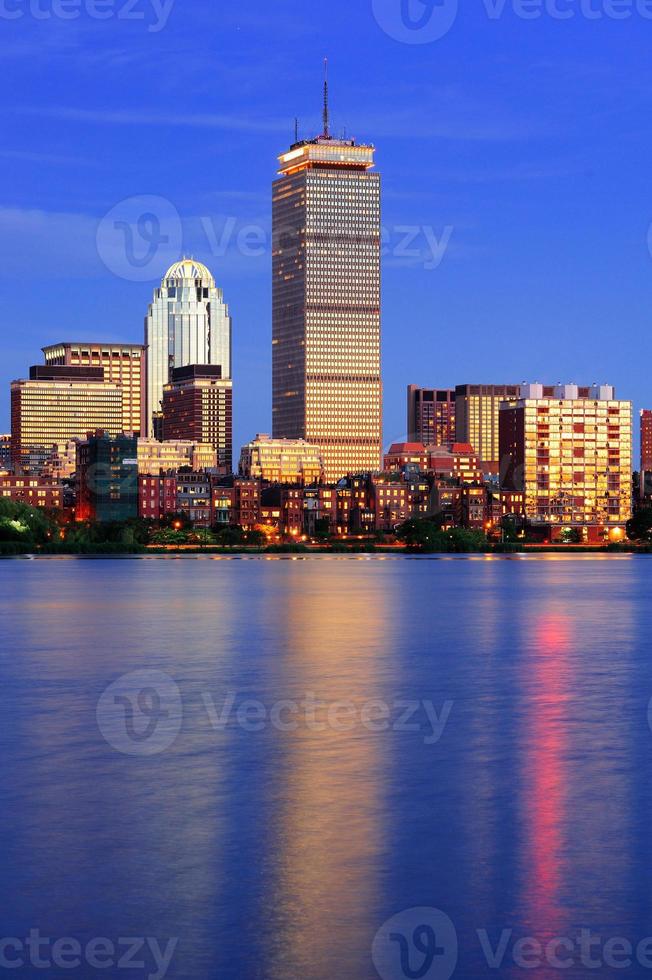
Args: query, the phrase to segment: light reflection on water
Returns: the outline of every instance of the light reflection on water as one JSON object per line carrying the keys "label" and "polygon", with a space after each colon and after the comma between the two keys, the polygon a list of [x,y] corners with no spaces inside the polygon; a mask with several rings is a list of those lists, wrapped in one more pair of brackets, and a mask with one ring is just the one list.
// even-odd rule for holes
{"label": "light reflection on water", "polygon": [[[447,911],[459,934],[459,977],[527,976],[507,955],[499,973],[486,967],[475,930],[487,929],[495,944],[503,928],[543,941],[584,928],[635,942],[652,933],[649,835],[652,738],[646,719],[652,684],[649,564],[645,558],[552,555],[490,560],[369,558],[81,560],[0,562],[2,754],[1,758],[2,936],[24,936],[34,927],[53,937],[179,936],[180,944],[168,977],[366,980],[376,975],[369,950],[381,923],[403,909],[427,905]],[[220,709],[229,691],[270,708],[282,700],[297,704],[310,693],[324,703],[347,702],[359,720],[364,705],[380,699],[395,722],[400,702],[454,703],[440,741],[428,745],[425,715],[419,713],[419,731],[372,732],[358,722],[350,729],[246,730],[232,718],[225,730],[212,729],[205,698]],[[94,713],[102,691],[124,673],[145,668],[165,671],[179,687],[183,708],[182,733],[166,751],[148,758],[123,755],[102,739]],[[617,975],[648,976],[650,971],[635,966]],[[586,977],[587,970],[575,964],[565,976]],[[20,977],[49,975],[26,967]],[[143,971],[120,970],[120,977],[143,976]],[[535,976],[558,976],[560,971],[543,968]],[[86,969],[83,978],[108,974]]]}

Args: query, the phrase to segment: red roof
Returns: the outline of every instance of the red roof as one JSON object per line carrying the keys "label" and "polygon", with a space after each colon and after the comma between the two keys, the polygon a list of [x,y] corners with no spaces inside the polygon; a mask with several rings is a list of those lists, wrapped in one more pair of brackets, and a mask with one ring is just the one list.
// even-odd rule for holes
{"label": "red roof", "polygon": [[398,443],[392,444],[387,455],[408,454],[422,454],[426,452],[424,444],[420,443]]}

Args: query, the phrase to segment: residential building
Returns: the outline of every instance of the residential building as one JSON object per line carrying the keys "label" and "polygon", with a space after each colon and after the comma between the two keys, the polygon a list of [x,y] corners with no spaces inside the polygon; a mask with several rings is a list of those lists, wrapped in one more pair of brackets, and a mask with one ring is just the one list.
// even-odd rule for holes
{"label": "residential building", "polygon": [[71,480],[74,476],[76,472],[77,458],[77,447],[79,440],[69,440],[62,443],[58,443],[54,445],[42,468],[42,475],[57,480]]}
{"label": "residential building", "polygon": [[217,453],[212,445],[181,440],[161,442],[150,438],[139,438],[137,447],[138,471],[140,475],[158,475],[177,471],[182,468],[189,468],[194,471],[210,469],[215,470],[217,466]]}
{"label": "residential building", "polygon": [[147,370],[146,401],[147,436],[155,436],[155,421],[162,411],[164,387],[170,382],[172,369],[193,365],[207,365],[220,366],[222,379],[231,379],[231,344],[232,324],[222,289],[216,286],[214,277],[205,265],[192,259],[184,258],[167,271],[160,286],[156,289],[145,320],[145,337]]}
{"label": "residential building", "polygon": [[238,525],[247,530],[253,530],[260,521],[261,517],[261,486],[258,480],[245,478],[231,475],[224,477],[216,477],[212,479],[212,495],[213,523]]}
{"label": "residential building", "polygon": [[477,455],[470,444],[453,443],[448,446],[426,446],[421,443],[394,443],[384,458],[384,471],[399,472],[410,470],[431,474],[440,479],[458,480],[464,483],[482,483],[483,475]]}
{"label": "residential building", "polygon": [[408,389],[407,402],[407,415],[408,443],[422,443],[427,446],[445,446],[456,441],[456,424],[455,420],[456,394],[454,389],[432,389],[409,385]]}
{"label": "residential building", "polygon": [[273,185],[273,435],[274,439],[302,439],[321,448],[327,482],[334,482],[346,475],[379,470],[381,459],[382,423],[380,280],[381,229],[380,220],[381,183],[379,174],[370,172],[374,166],[374,147],[331,137],[326,110],[322,135],[296,143],[280,156],[279,178]]}
{"label": "residential building", "polygon": [[503,459],[501,486],[503,490],[524,493],[523,515],[531,524],[547,527],[554,539],[563,531],[575,527],[585,541],[605,540],[610,534],[621,536],[632,510],[632,402],[617,400],[613,387],[600,385],[583,390],[574,385],[556,386],[548,393],[542,384],[522,385],[518,397],[505,402],[500,411],[500,454]]}
{"label": "residential building", "polygon": [[102,428],[113,437],[123,430],[122,388],[104,379],[104,370],[100,367],[38,365],[30,368],[30,379],[12,381],[11,387],[12,465],[17,473],[39,474],[55,446],[76,439],[83,439],[88,431]]}
{"label": "residential building", "polygon": [[642,500],[649,500],[652,496],[652,410],[642,410],[640,416],[641,459],[640,462],[640,495]]}
{"label": "residential building", "polygon": [[320,448],[303,440],[273,439],[267,434],[259,434],[241,450],[239,469],[241,474],[247,477],[275,483],[308,485],[323,482],[324,467]]}
{"label": "residential building", "polygon": [[232,432],[233,425],[232,390],[233,384],[231,378],[223,378],[221,365],[191,365],[172,369],[170,381],[163,389],[163,440],[183,440],[210,445],[216,450],[216,467],[227,474],[232,472],[233,441]]}
{"label": "residential building", "polygon": [[94,520],[102,523],[125,521],[138,515],[138,493],[137,436],[122,434],[114,438],[104,431],[99,430],[93,434],[89,434],[86,441],[80,441],[77,447],[77,475],[78,491],[76,516],[78,520]]}
{"label": "residential building", "polygon": [[7,471],[11,469],[11,434],[0,434],[0,471]]}
{"label": "residential building", "polygon": [[203,527],[211,527],[211,478],[206,472],[186,472],[177,474],[176,499],[176,510],[179,514],[183,514],[192,524]]}
{"label": "residential building", "polygon": [[171,514],[177,513],[177,475],[145,475],[138,476],[138,516],[147,520],[160,521]]}
{"label": "residential building", "polygon": [[0,498],[8,499],[14,502],[21,502],[33,507],[59,509],[63,508],[63,487],[54,480],[40,477],[29,477],[17,475],[3,474],[0,478]]}
{"label": "residential building", "polygon": [[118,386],[122,391],[122,406],[123,410],[121,430],[139,435],[145,435],[145,347],[140,344],[129,344],[78,342],[64,342],[59,344],[43,347],[46,365],[76,366],[86,368],[103,368],[105,380]]}

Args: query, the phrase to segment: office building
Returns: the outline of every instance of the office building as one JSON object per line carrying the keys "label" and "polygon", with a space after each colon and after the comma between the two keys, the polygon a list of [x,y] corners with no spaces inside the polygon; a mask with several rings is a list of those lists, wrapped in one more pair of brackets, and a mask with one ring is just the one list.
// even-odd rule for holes
{"label": "office building", "polygon": [[221,366],[200,365],[172,369],[170,382],[164,387],[163,400],[163,440],[183,440],[212,445],[216,452],[218,467],[226,473],[232,472],[233,443],[232,380],[221,376]]}
{"label": "office building", "polygon": [[122,388],[105,380],[103,367],[39,365],[30,368],[30,379],[17,380],[11,384],[12,465],[17,473],[40,473],[55,445],[67,442],[75,438],[84,439],[88,431],[103,429],[113,437],[123,430]]}
{"label": "office building", "polygon": [[65,342],[43,348],[46,365],[55,365],[100,368],[104,369],[104,380],[121,387],[123,395],[123,414],[121,428],[123,432],[131,432],[138,435],[145,435],[145,347],[139,344],[92,343],[87,342]]}
{"label": "office building", "polygon": [[563,532],[575,527],[583,541],[599,541],[624,535],[624,529],[632,510],[632,402],[617,400],[612,386],[599,386],[583,389],[573,385],[557,386],[549,390],[538,384],[520,386],[518,398],[504,402],[500,412],[500,452],[503,459],[501,486],[505,491],[524,493],[523,515],[531,524],[549,528],[554,540]]}
{"label": "office building", "polygon": [[455,389],[432,389],[409,385],[407,397],[407,416],[408,442],[421,443],[425,445],[446,446],[456,441],[456,427],[455,418],[456,396]]}
{"label": "office building", "polygon": [[100,430],[88,435],[87,441],[80,441],[77,447],[77,481],[78,491],[76,515],[78,520],[92,520],[104,523],[125,521],[138,515],[138,473],[136,453],[137,447],[137,437],[123,434],[113,438],[107,433]]}
{"label": "office building", "polygon": [[145,337],[147,369],[146,402],[147,436],[155,435],[155,421],[161,414],[164,388],[170,382],[172,369],[194,365],[207,365],[220,366],[222,379],[231,379],[231,320],[222,289],[216,286],[214,278],[205,265],[192,259],[185,258],[172,266],[164,276],[160,287],[156,289],[145,322]]}
{"label": "office building", "polygon": [[501,401],[518,397],[519,387],[514,385],[461,385],[456,388],[456,406],[455,410],[456,422],[456,442],[470,444],[478,454],[483,472],[488,475],[498,476],[500,468],[499,425],[499,414]]}
{"label": "office building", "polygon": [[324,469],[320,448],[303,440],[272,439],[268,434],[258,434],[256,438],[242,448],[239,467],[241,475],[274,483],[291,484],[309,484],[322,482]]}
{"label": "office building", "polygon": [[296,143],[280,157],[280,177],[273,185],[273,431],[274,439],[303,439],[321,448],[327,481],[332,482],[348,474],[379,470],[381,459],[382,425],[380,286],[381,229],[380,224],[381,176],[370,172],[374,165],[374,147],[330,136],[327,108],[322,136]]}

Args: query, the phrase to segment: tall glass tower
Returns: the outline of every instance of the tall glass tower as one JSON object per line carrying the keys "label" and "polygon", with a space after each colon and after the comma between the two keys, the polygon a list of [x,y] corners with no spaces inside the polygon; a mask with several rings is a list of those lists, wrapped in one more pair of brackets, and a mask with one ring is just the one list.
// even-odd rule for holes
{"label": "tall glass tower", "polygon": [[330,136],[327,105],[325,101],[324,132],[315,139],[297,142],[280,157],[280,177],[273,183],[273,433],[275,438],[304,439],[321,447],[327,481],[333,482],[348,474],[377,470],[381,467],[382,407],[380,328],[380,256],[381,242],[380,175],[370,172],[374,165],[374,147]]}
{"label": "tall glass tower", "polygon": [[169,383],[172,369],[194,365],[220,365],[223,379],[231,379],[231,344],[232,324],[228,308],[224,301],[222,289],[216,286],[214,278],[206,266],[192,259],[184,258],[169,269],[163,278],[161,287],[156,289],[145,320],[145,343],[147,347],[147,433],[151,438],[155,433],[155,420],[161,413],[164,387]]}

